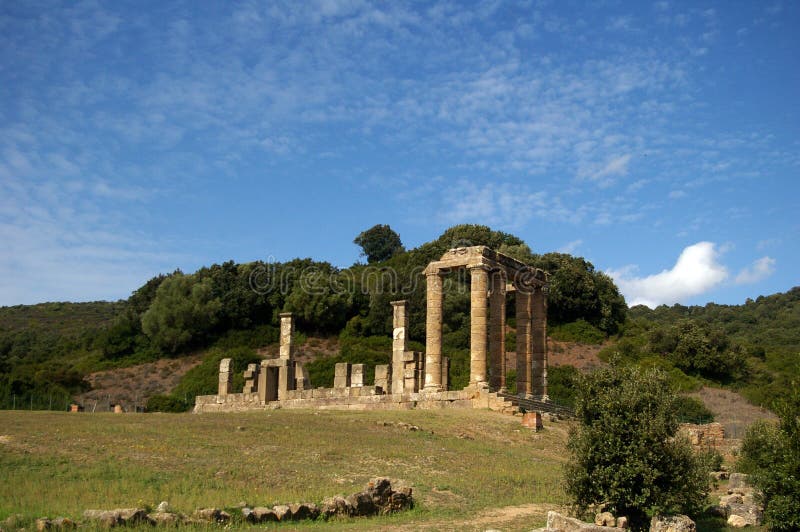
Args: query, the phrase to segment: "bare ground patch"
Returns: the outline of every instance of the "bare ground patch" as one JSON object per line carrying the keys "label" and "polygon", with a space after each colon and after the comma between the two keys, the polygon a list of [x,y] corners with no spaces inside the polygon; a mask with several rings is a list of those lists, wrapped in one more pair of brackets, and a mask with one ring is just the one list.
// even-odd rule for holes
{"label": "bare ground patch", "polygon": [[85,407],[87,411],[109,411],[109,405],[121,404],[126,411],[133,411],[134,407],[146,404],[148,398],[157,394],[167,394],[176,386],[185,373],[201,363],[203,354],[194,354],[189,356],[175,359],[161,359],[157,361],[124,368],[101,371],[89,374],[84,378],[92,385],[92,390],[76,396],[75,400]]}

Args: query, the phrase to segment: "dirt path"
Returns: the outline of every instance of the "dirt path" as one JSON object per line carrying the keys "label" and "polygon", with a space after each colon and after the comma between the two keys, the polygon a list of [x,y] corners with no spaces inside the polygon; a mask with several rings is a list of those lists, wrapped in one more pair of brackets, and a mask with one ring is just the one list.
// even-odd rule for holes
{"label": "dirt path", "polygon": [[533,503],[516,506],[508,506],[487,510],[471,518],[465,519],[454,519],[443,521],[438,520],[395,528],[395,530],[441,530],[454,531],[473,530],[477,531],[494,530],[508,531],[529,530],[543,525],[546,519],[547,512],[552,510],[562,512],[567,510],[563,507],[555,504]]}

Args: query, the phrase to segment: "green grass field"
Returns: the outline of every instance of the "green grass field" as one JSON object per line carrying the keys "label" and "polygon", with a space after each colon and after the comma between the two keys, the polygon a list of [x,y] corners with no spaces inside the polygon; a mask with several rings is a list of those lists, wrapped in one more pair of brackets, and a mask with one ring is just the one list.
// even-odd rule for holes
{"label": "green grass field", "polygon": [[[252,506],[297,502],[319,502],[327,496],[359,492],[372,477],[385,476],[414,488],[416,509],[396,516],[299,525],[331,528],[486,529],[496,525],[505,530],[542,527],[547,509],[565,502],[561,484],[561,465],[565,459],[566,423],[552,423],[537,435],[521,427],[519,418],[477,410],[356,412],[280,410],[237,414],[107,414],[1,411],[0,425],[0,520],[17,513],[30,520],[43,516],[80,518],[84,510],[156,505],[164,499],[177,511],[189,513],[201,507],[233,508],[242,501]],[[400,421],[421,427],[417,432],[397,425]],[[278,527],[297,530],[297,523]]]}

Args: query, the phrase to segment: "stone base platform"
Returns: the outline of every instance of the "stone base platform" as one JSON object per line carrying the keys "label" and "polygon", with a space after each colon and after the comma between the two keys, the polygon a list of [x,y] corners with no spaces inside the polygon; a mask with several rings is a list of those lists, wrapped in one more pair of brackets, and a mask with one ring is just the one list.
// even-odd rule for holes
{"label": "stone base platform", "polygon": [[382,388],[375,386],[342,388],[320,388],[308,390],[289,390],[283,400],[262,402],[257,394],[241,393],[222,395],[196,396],[195,413],[256,411],[283,408],[331,410],[386,410],[460,408],[483,408],[504,413],[513,414],[518,412],[518,408],[497,394],[486,389],[468,389],[456,391],[429,392],[394,394],[384,394]]}

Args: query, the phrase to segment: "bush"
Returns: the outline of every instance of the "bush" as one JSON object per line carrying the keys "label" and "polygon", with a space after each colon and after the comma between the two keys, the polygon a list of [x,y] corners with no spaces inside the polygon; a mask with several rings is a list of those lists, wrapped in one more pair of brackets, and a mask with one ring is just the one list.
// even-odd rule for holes
{"label": "bush", "polygon": [[684,423],[706,424],[714,421],[714,414],[707,408],[703,402],[693,397],[680,395],[676,399],[675,408],[676,406],[676,413],[679,422]]}
{"label": "bush", "polygon": [[708,464],[694,453],[686,440],[675,437],[678,425],[675,409],[676,396],[670,390],[667,374],[656,369],[647,370],[615,365],[578,378],[576,410],[580,426],[569,435],[568,448],[573,458],[565,468],[567,493],[579,508],[602,504],[614,514],[627,516],[633,528],[646,528],[649,517],[656,513],[691,513],[701,509],[709,490]]}
{"label": "bush", "polygon": [[548,367],[548,394],[553,401],[570,407],[574,406],[576,393],[576,381],[580,372],[575,367],[571,366]]}
{"label": "bush", "polygon": [[787,531],[800,529],[800,448],[800,393],[795,385],[791,398],[778,404],[775,409],[779,416],[779,425],[775,425],[764,421],[758,421],[750,426],[742,443],[740,460],[737,464],[738,470],[751,474],[751,483],[763,493],[764,522],[771,530]]}
{"label": "bush", "polygon": [[587,344],[601,344],[606,338],[606,334],[601,330],[582,319],[577,320],[577,321],[561,325],[557,325],[549,328],[548,334],[552,338],[559,341],[572,342]]}
{"label": "bush", "polygon": [[148,412],[162,412],[177,413],[189,411],[191,405],[189,404],[181,398],[169,395],[154,395],[149,398],[146,404],[146,408]]}

